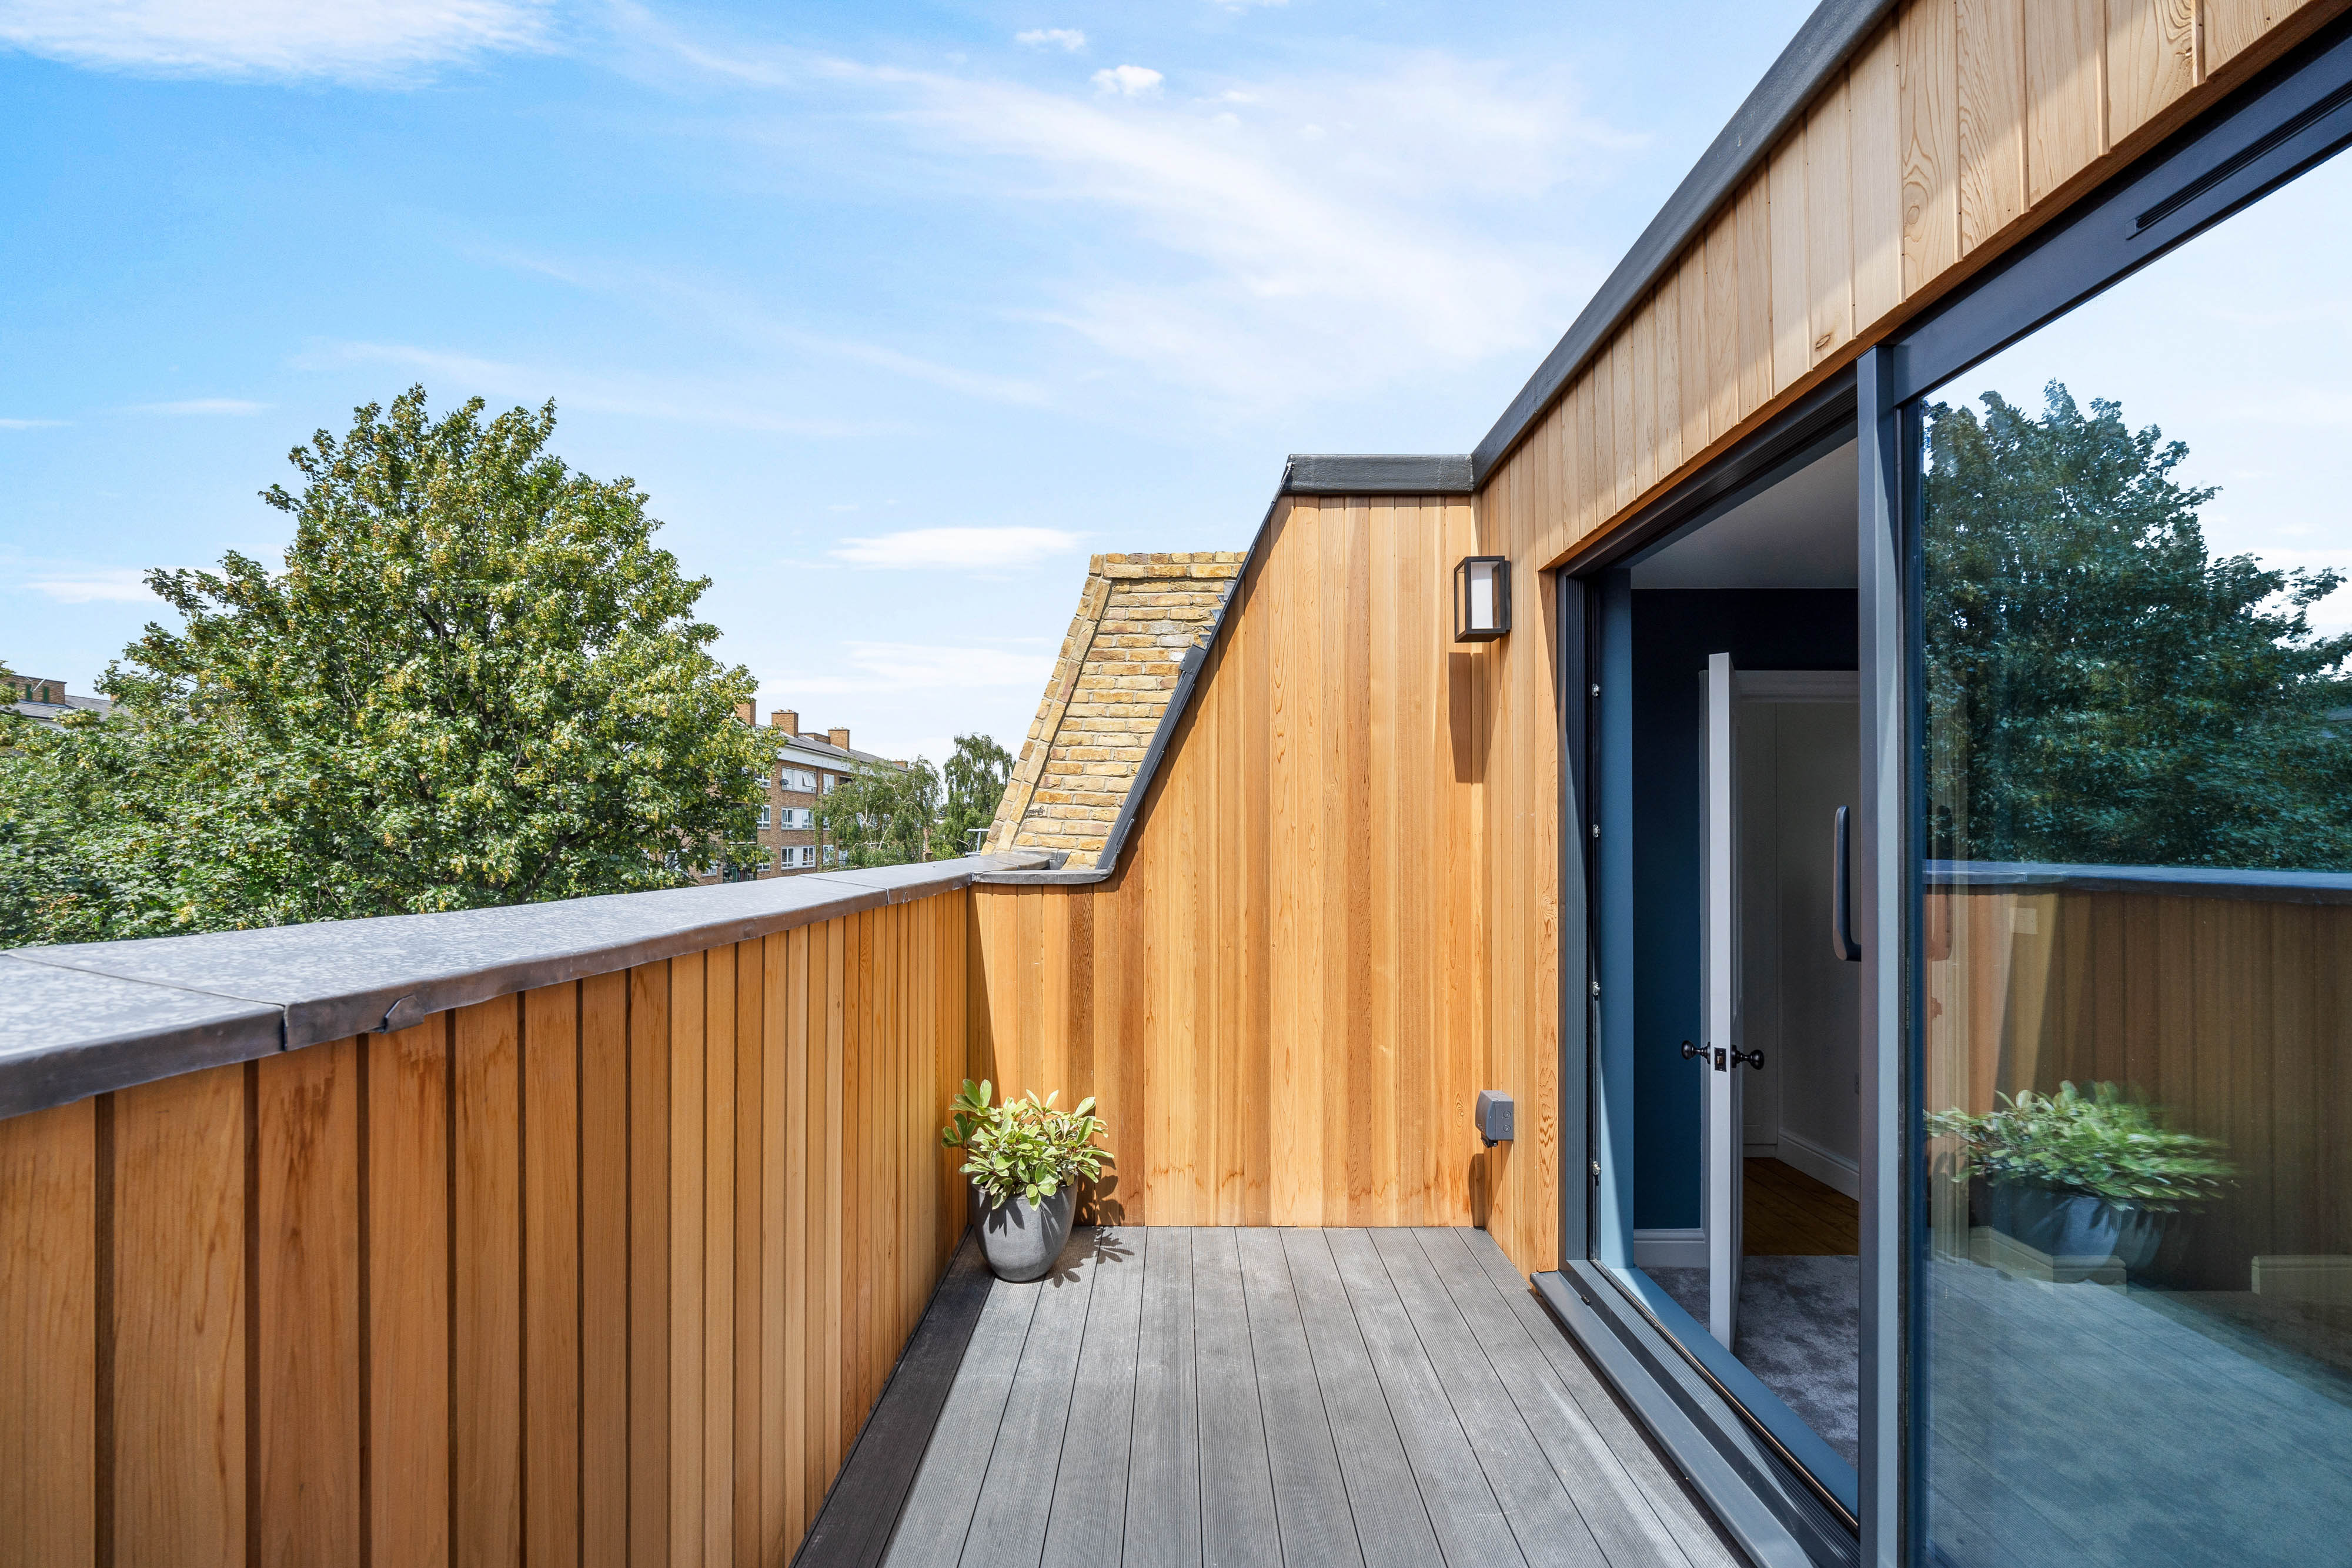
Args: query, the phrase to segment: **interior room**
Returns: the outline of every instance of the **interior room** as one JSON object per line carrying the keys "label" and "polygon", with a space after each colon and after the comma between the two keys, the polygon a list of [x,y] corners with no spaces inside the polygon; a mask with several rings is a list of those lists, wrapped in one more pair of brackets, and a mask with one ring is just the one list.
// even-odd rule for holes
{"label": "interior room", "polygon": [[[1631,1266],[1621,1272],[1666,1328],[1713,1367],[1730,1351],[1752,1416],[1836,1492],[1853,1484],[1859,1349],[1859,964],[1844,961],[1832,945],[1834,822],[1859,779],[1854,541],[1855,446],[1834,445],[1636,559],[1619,579],[1630,632],[1633,967],[1635,988],[1631,1075]],[[1727,883],[1729,1045],[1738,1059],[1718,1068],[1708,1022],[1710,897]],[[1711,1237],[1710,1160],[1732,1162],[1728,1238]],[[1711,1244],[1732,1261],[1728,1300],[1710,1314]],[[1720,785],[1709,752],[1710,704],[1727,698]],[[1718,1131],[1708,1081],[1720,1073],[1737,1111]],[[1729,838],[1731,875],[1710,879],[1711,834]],[[1728,820],[1711,815],[1710,789],[1725,791]]]}

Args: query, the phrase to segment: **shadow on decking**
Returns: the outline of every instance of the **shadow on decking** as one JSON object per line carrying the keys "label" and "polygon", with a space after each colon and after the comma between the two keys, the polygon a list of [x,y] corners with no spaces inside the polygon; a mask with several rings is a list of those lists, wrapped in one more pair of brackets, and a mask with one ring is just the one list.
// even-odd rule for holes
{"label": "shadow on decking", "polygon": [[1202,1229],[1120,1228],[1079,1230],[1054,1277],[1019,1287],[992,1281],[968,1238],[797,1559],[803,1568],[940,1568],[987,1564],[1486,1564],[1727,1565],[1740,1561],[1484,1231],[1466,1229]]}

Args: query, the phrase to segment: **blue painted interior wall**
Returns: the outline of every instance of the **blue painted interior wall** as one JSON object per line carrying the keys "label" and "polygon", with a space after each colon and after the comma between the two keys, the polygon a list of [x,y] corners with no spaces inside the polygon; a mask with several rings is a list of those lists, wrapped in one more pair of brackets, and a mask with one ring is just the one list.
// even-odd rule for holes
{"label": "blue painted interior wall", "polygon": [[1855,593],[1843,590],[1634,590],[1631,614],[1633,1049],[1633,1225],[1640,1229],[1697,1228],[1702,1222],[1702,1067],[1678,1054],[1682,1040],[1698,1039],[1701,1029],[1701,833],[1703,675],[1709,654],[1728,651],[1738,668],[1759,670],[1851,670],[1857,667],[1858,610]]}

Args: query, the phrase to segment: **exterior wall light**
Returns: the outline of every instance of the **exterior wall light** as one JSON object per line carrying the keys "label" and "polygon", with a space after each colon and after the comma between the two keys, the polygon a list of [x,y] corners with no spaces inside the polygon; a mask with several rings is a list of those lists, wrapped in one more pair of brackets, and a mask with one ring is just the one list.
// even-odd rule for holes
{"label": "exterior wall light", "polygon": [[1454,573],[1454,641],[1475,642],[1496,640],[1507,634],[1510,629],[1510,585],[1508,559],[1501,556],[1474,556],[1462,559]]}

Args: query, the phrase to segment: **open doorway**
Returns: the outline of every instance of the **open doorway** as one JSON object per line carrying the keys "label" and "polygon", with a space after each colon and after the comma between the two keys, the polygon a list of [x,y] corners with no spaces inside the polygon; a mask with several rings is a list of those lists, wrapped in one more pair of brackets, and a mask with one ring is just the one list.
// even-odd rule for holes
{"label": "open doorway", "polygon": [[1838,810],[1853,806],[1860,779],[1854,445],[1822,449],[1612,570],[1604,586],[1602,677],[1630,722],[1601,727],[1598,760],[1604,798],[1614,781],[1633,841],[1623,876],[1601,879],[1600,942],[1623,948],[1631,1006],[1604,1007],[1599,1066],[1597,1202],[1617,1212],[1594,1227],[1595,1253],[1658,1323],[1824,1491],[1855,1511],[1860,1344],[1860,969],[1837,935]]}

